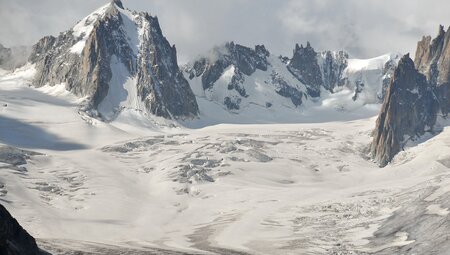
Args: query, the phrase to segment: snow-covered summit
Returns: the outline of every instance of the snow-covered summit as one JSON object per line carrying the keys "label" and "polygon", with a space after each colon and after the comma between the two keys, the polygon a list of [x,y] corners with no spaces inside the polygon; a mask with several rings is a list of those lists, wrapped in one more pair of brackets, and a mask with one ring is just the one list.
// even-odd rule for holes
{"label": "snow-covered summit", "polygon": [[49,85],[65,84],[66,89],[81,97],[87,97],[87,102],[84,109],[92,115],[97,116],[105,120],[114,120],[122,111],[136,111],[144,114],[151,114],[172,119],[196,117],[198,110],[196,102],[188,83],[183,76],[178,66],[175,46],[171,46],[162,33],[158,19],[144,12],[136,12],[125,9],[120,1],[111,1],[81,20],[72,28],[56,37],[50,36],[44,37],[35,45],[30,59],[36,66],[37,71],[33,84],[38,87]]}

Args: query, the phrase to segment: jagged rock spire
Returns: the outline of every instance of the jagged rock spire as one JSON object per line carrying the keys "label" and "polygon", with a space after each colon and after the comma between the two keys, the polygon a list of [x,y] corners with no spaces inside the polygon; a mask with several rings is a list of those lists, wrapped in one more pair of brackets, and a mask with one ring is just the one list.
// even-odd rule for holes
{"label": "jagged rock spire", "polygon": [[309,95],[313,97],[320,97],[320,88],[322,85],[322,78],[321,74],[320,67],[317,60],[317,53],[311,46],[309,42],[307,42],[307,47],[305,48],[301,45],[296,44],[294,49],[293,56],[288,66],[289,71],[301,82],[306,85]]}
{"label": "jagged rock spire", "polygon": [[437,103],[424,75],[419,73],[415,68],[414,63],[407,53],[399,62],[398,66],[395,71],[383,103],[374,132],[374,137],[371,146],[371,154],[374,160],[382,167],[389,163],[396,154],[402,150],[406,142],[411,139],[413,140],[417,137],[423,135],[431,127],[433,127],[436,121]]}
{"label": "jagged rock spire", "polygon": [[111,4],[114,4],[118,7],[122,9],[124,9],[123,5],[121,1],[122,0],[111,0]]}

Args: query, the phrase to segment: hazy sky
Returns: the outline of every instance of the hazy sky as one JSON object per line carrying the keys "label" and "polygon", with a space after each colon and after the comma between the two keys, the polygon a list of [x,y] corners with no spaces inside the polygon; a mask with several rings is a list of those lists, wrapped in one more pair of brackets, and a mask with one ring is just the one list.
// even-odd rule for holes
{"label": "hazy sky", "polygon": [[[135,10],[142,10],[158,16],[163,32],[172,44],[176,44],[181,62],[205,52],[215,45],[232,40],[243,45],[252,46],[256,44],[265,44],[272,53],[290,56],[296,42],[305,44],[309,40],[317,50],[346,50],[354,57],[372,57],[389,52],[414,52],[418,40],[424,35],[436,35],[438,24],[450,25],[450,1],[446,0],[122,0],[125,7]],[[55,35],[71,27],[79,20],[109,0],[0,0],[0,43],[9,46],[19,44],[34,44],[40,37],[51,34]]]}

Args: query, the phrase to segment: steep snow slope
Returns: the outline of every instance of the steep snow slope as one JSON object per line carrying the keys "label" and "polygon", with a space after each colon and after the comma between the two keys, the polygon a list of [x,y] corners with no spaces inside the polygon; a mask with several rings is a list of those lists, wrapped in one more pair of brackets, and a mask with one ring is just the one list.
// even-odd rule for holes
{"label": "steep snow slope", "polygon": [[[0,143],[30,151],[23,154],[14,150],[14,155],[26,162],[5,161],[1,149],[0,201],[39,242],[41,246],[52,251],[78,251],[114,254],[138,254],[163,249],[162,254],[170,254],[169,250],[188,253],[227,254],[428,254],[446,254],[450,246],[445,236],[450,230],[447,219],[450,197],[449,129],[423,143],[414,145],[400,154],[385,169],[380,169],[365,157],[375,119],[352,116],[354,120],[303,124],[220,125],[197,129],[178,127],[156,130],[125,123],[131,119],[124,115],[110,123],[99,122],[78,111],[78,98],[59,89],[65,85],[37,89],[27,86],[34,70],[30,68],[0,77]],[[331,108],[327,113],[331,115],[336,112]]]}

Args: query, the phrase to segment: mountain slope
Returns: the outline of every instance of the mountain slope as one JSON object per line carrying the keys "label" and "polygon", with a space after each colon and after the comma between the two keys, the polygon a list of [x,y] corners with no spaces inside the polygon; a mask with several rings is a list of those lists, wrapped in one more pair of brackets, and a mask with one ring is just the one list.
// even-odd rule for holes
{"label": "mountain slope", "polygon": [[132,110],[149,113],[167,118],[191,118],[197,115],[198,109],[195,99],[188,83],[184,78],[178,67],[175,46],[171,46],[163,35],[157,18],[145,13],[137,13],[124,9],[122,3],[116,0],[100,8],[82,20],[70,30],[61,34],[57,37],[49,36],[43,38],[34,46],[30,61],[36,65],[36,74],[33,84],[37,87],[48,85],[64,84],[66,89],[81,97],[87,97],[85,110],[94,116],[98,116],[106,120],[113,120],[122,110]]}

